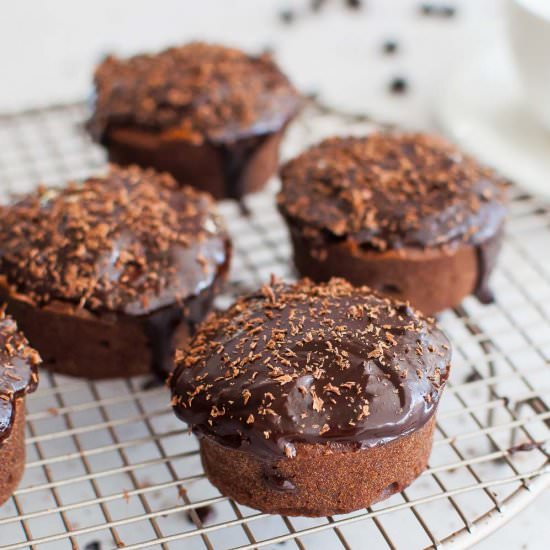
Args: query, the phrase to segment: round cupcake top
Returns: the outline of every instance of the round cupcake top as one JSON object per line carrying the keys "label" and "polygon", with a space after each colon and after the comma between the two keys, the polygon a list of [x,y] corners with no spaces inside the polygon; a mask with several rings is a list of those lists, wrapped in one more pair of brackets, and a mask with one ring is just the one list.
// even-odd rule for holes
{"label": "round cupcake top", "polygon": [[123,169],[112,166],[105,176],[92,177],[79,184],[73,182],[61,189],[41,188],[0,210],[0,273],[14,290],[41,305],[56,300],[70,302],[92,310],[111,310],[133,315],[145,314],[197,294],[211,283],[228,260],[228,238],[215,212],[213,200],[207,195],[188,187],[180,189],[171,176],[133,167]]}
{"label": "round cupcake top", "polygon": [[94,113],[88,127],[97,140],[102,140],[110,128],[132,126],[153,130],[172,130],[175,137],[199,144],[205,140],[214,142],[232,141],[238,138],[268,133],[279,129],[297,112],[300,101],[299,95],[268,54],[252,57],[238,50],[215,45],[194,42],[180,47],[171,48],[154,55],[140,55],[126,59],[107,57],[98,67],[95,74],[96,97]]}
{"label": "round cupcake top", "polygon": [[353,238],[359,245],[382,251],[407,247],[429,247],[465,242],[475,245],[496,234],[502,226],[506,211],[505,185],[492,172],[480,166],[472,159],[441,138],[422,134],[392,133],[376,133],[363,137],[330,138],[311,148],[285,165],[281,172],[283,186],[277,200],[282,213],[307,230],[309,236],[313,238],[328,234],[341,238]]}
{"label": "round cupcake top", "polygon": [[14,420],[14,408],[16,399],[35,390],[38,383],[38,377],[37,368],[41,361],[38,353],[31,347],[22,333],[18,331],[16,323],[0,309],[0,444],[10,433]]}
{"label": "round cupcake top", "polygon": [[368,287],[356,288],[340,278],[318,286],[305,278],[294,285],[274,280],[256,293],[241,298],[226,312],[214,314],[203,323],[186,353],[180,354],[171,382],[174,409],[177,415],[191,426],[198,435],[212,437],[221,443],[260,454],[295,456],[294,442],[324,443],[337,442],[360,447],[368,447],[400,437],[422,426],[434,412],[449,371],[450,351],[448,339],[433,324],[408,306],[376,295]]}

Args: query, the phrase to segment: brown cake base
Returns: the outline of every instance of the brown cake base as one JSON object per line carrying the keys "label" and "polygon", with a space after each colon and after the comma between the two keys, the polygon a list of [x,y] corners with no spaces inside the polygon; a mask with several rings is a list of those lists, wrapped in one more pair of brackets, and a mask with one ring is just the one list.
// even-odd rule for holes
{"label": "brown cake base", "polygon": [[478,253],[474,247],[469,245],[459,245],[451,250],[406,248],[398,251],[394,250],[383,252],[364,250],[347,241],[326,242],[320,250],[302,235],[301,231],[291,228],[291,235],[294,251],[294,262],[299,273],[318,282],[326,281],[333,277],[343,277],[356,286],[367,285],[383,294],[399,300],[407,301],[428,316],[450,307],[458,306],[464,298],[475,291],[479,280],[479,268]]}
{"label": "brown cake base", "polygon": [[14,420],[10,435],[0,443],[0,505],[4,503],[11,495],[18,485],[23,475],[25,463],[25,441],[24,437],[25,415],[24,399],[20,398],[15,401]]}
{"label": "brown cake base", "polygon": [[270,134],[240,139],[232,143],[222,144],[205,143],[197,145],[178,137],[177,132],[154,133],[132,128],[119,128],[110,131],[105,140],[110,161],[120,165],[138,164],[143,167],[150,167],[171,173],[180,184],[193,186],[211,194],[217,199],[232,198],[238,199],[247,194],[260,190],[277,169],[279,145],[285,128]]}
{"label": "brown cake base", "polygon": [[[8,303],[7,309],[17,321],[20,328],[42,357],[44,366],[59,374],[96,379],[128,377],[153,373],[163,381],[172,369],[172,354],[175,347],[181,348],[185,346],[196,324],[185,316],[184,308],[180,306],[167,307],[144,316],[133,316],[110,312],[94,313],[69,303],[54,301],[45,306],[38,306],[26,297],[15,293],[0,283],[0,298]],[[194,298],[193,319],[201,320],[211,306],[216,291],[211,287]]]}
{"label": "brown cake base", "polygon": [[344,513],[367,507],[404,489],[426,468],[432,445],[432,438],[436,417],[432,417],[422,428],[410,434],[386,444],[363,450],[354,450],[343,446],[300,443],[296,445],[296,458],[282,458],[272,463],[263,461],[255,455],[221,445],[209,438],[202,439],[200,448],[203,466],[209,479],[222,493],[240,503],[265,512],[294,516],[323,516]]}

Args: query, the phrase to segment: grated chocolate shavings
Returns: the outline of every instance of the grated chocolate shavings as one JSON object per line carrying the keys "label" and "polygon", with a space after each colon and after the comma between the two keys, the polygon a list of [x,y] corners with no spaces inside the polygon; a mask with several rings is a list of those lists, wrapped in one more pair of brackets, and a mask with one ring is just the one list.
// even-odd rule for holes
{"label": "grated chocolate shavings", "polygon": [[[441,247],[463,242],[476,245],[496,234],[502,226],[506,212],[506,184],[489,170],[478,165],[475,161],[441,138],[424,134],[380,132],[364,137],[337,137],[326,139],[287,163],[281,170],[282,189],[278,196],[278,205],[282,214],[303,232],[312,243],[322,242],[327,234],[339,239],[349,239],[366,249],[382,251],[402,249],[406,247]],[[352,309],[349,314],[354,317],[360,313]]]}
{"label": "grated chocolate shavings", "polygon": [[195,42],[171,48],[156,54],[144,54],[125,59],[110,55],[97,67],[94,77],[96,93],[94,114],[88,123],[88,129],[97,141],[106,141],[111,128],[137,127],[155,132],[163,131],[168,136],[198,144],[204,141],[220,142],[278,130],[297,112],[301,101],[298,93],[267,52],[257,57],[247,55],[239,50],[212,44]]}
{"label": "grated chocolate shavings", "polygon": [[71,183],[60,189],[42,188],[17,200],[14,204],[0,207],[0,272],[14,290],[42,306],[56,299],[72,303],[77,307],[94,310],[107,310],[139,315],[173,304],[194,295],[213,281],[221,268],[227,261],[229,241],[210,197],[189,187],[179,188],[171,176],[133,167],[125,169],[112,166],[105,176],[91,177],[81,183]]}

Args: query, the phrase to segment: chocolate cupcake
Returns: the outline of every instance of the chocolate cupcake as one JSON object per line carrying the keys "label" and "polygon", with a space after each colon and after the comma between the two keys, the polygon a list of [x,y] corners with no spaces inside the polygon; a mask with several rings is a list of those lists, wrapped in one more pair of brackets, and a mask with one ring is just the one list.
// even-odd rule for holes
{"label": "chocolate cupcake", "polygon": [[4,503],[11,495],[19,483],[23,474],[25,462],[25,395],[35,390],[38,382],[38,375],[37,368],[40,363],[40,356],[29,344],[23,334],[17,330],[17,325],[10,317],[6,316],[3,307],[0,311],[0,504]]}
{"label": "chocolate cupcake", "polygon": [[171,380],[174,411],[199,436],[202,461],[208,478],[224,495],[265,512],[289,515],[319,516],[350,512],[385,498],[409,485],[426,467],[431,447],[437,404],[449,372],[450,351],[448,340],[433,324],[405,304],[379,296],[366,287],[356,288],[340,278],[319,286],[306,279],[292,285],[274,281],[259,292],[239,299],[228,311],[211,316],[201,326],[186,352],[181,354]]}
{"label": "chocolate cupcake", "polygon": [[94,139],[106,147],[111,161],[124,165],[133,163],[169,172],[182,184],[189,184],[209,192],[216,198],[240,198],[245,194],[261,189],[277,168],[279,144],[286,126],[299,110],[300,96],[268,55],[253,57],[235,49],[202,43],[192,43],[184,46],[169,49],[155,55],[140,55],[127,59],[108,57],[98,67],[95,74],[96,95],[94,113],[87,125]]}
{"label": "chocolate cupcake", "polygon": [[493,174],[440,138],[421,134],[376,133],[365,137],[330,138],[311,148],[285,165],[281,170],[282,190],[278,196],[278,206],[289,227],[294,249],[294,262],[300,274],[321,282],[338,275],[357,285],[365,284],[380,292],[411,303],[428,315],[459,304],[465,296],[473,293],[485,304],[493,299],[487,284],[501,246],[506,211],[505,184]]}
{"label": "chocolate cupcake", "polygon": [[146,373],[152,368],[159,378],[165,378],[173,364],[173,338],[183,345],[197,322],[205,315],[227,272],[230,252],[229,240],[209,196],[187,187],[180,190],[172,177],[149,170],[143,171],[135,166],[124,169],[112,167],[105,176],[92,177],[80,184],[72,183],[61,189],[40,189],[1,209],[0,216],[0,291],[20,326],[40,352],[46,365],[59,373],[92,378],[126,377]]}

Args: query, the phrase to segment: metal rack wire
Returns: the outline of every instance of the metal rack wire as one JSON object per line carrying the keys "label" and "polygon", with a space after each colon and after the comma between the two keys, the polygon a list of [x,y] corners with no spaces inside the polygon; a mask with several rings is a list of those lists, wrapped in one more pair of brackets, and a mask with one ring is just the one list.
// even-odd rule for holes
{"label": "metal rack wire", "polygon": [[[150,388],[145,379],[90,382],[43,373],[39,391],[27,400],[27,467],[23,482],[12,498],[0,509],[0,549],[41,549],[178,548],[360,548],[367,539],[371,548],[467,547],[488,534],[549,487],[550,395],[550,208],[512,187],[511,209],[505,246],[493,282],[497,302],[487,307],[468,297],[460,308],[442,313],[440,321],[454,343],[454,369],[439,412],[436,439],[429,469],[406,491],[372,507],[349,515],[316,519],[269,516],[237,504],[219,494],[206,480],[197,453],[197,443],[170,411],[166,388]],[[0,117],[0,191],[5,199],[9,193],[25,191],[39,182],[54,183],[83,176],[105,164],[101,151],[89,143],[79,127],[85,116],[85,105],[75,104]],[[274,183],[266,192],[249,198],[250,217],[243,217],[234,203],[221,204],[235,242],[235,255],[230,284],[219,305],[226,305],[235,293],[263,282],[271,273],[293,278],[286,231],[273,206]],[[293,127],[284,145],[284,155],[291,155],[310,142],[330,133],[364,131],[372,124],[358,117],[345,117],[312,106]]]}

